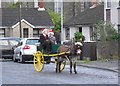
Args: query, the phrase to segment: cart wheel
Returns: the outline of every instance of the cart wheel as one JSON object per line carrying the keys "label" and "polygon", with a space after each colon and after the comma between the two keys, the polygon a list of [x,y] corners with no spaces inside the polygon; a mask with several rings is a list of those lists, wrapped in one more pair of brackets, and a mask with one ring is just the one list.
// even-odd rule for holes
{"label": "cart wheel", "polygon": [[38,52],[34,54],[34,67],[37,72],[41,72],[44,66],[44,58],[43,54],[39,51]]}
{"label": "cart wheel", "polygon": [[61,63],[60,70],[61,71],[63,71],[65,67],[66,63],[66,61],[64,61]]}

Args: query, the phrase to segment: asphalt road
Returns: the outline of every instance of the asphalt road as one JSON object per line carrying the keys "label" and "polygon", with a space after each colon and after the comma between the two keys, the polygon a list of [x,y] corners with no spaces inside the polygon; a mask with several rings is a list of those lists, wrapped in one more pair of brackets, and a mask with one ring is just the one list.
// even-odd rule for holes
{"label": "asphalt road", "polygon": [[68,64],[62,73],[56,73],[55,70],[55,65],[53,63],[49,64],[45,64],[45,66],[42,72],[39,73],[35,71],[35,70],[32,63],[25,63],[23,64],[19,63],[15,63],[11,61],[3,61],[5,62],[0,62],[0,70],[2,70],[2,75],[0,75],[0,84],[2,81],[2,84],[118,84],[118,74],[115,72],[114,72],[103,70],[91,68],[87,68],[79,66],[77,66],[77,70],[78,74],[70,74],[69,72],[69,68]]}

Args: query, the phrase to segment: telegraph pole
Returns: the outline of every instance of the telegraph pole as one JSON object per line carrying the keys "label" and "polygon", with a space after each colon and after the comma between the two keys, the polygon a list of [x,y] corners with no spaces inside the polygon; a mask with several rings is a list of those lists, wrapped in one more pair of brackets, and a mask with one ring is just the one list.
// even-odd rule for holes
{"label": "telegraph pole", "polygon": [[21,20],[21,2],[19,2],[19,24],[20,34],[20,38],[22,38],[22,33]]}

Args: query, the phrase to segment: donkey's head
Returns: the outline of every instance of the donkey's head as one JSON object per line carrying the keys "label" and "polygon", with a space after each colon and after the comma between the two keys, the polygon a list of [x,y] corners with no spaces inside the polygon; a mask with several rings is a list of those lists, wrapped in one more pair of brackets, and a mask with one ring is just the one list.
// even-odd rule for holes
{"label": "donkey's head", "polygon": [[76,54],[79,55],[81,54],[81,46],[82,46],[84,45],[80,42],[75,42],[74,46],[75,48]]}
{"label": "donkey's head", "polygon": [[72,49],[72,53],[75,55],[80,55],[81,53],[81,46],[82,46],[84,45],[80,42],[74,42],[73,45]]}

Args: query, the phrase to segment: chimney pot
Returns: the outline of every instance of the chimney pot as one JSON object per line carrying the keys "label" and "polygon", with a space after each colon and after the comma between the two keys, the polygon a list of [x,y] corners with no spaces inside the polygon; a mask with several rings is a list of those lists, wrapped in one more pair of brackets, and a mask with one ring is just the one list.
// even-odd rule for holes
{"label": "chimney pot", "polygon": [[40,8],[44,8],[44,3],[45,2],[41,1],[39,3],[38,1],[38,5]]}
{"label": "chimney pot", "polygon": [[39,2],[38,0],[38,11],[45,11],[44,4],[44,0],[40,0]]}

